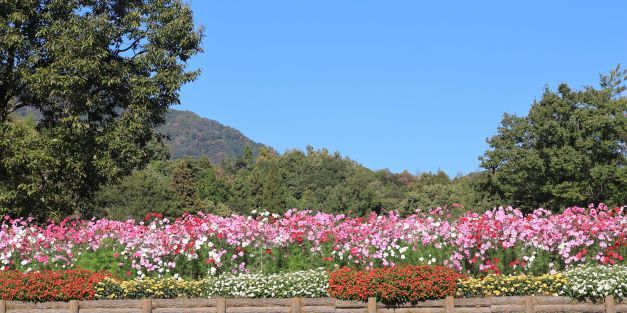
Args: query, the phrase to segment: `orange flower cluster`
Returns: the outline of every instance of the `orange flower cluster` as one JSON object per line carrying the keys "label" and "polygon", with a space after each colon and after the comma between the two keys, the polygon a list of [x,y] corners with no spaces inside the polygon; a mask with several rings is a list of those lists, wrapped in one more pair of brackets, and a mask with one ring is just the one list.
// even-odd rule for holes
{"label": "orange flower cluster", "polygon": [[0,299],[16,301],[36,302],[55,301],[84,300],[89,300],[93,299],[96,293],[96,284],[110,275],[84,270],[71,270],[57,271],[45,270],[47,271],[24,273],[16,271],[10,271],[0,272]]}
{"label": "orange flower cluster", "polygon": [[359,271],[347,268],[343,268],[330,273],[328,294],[332,297],[344,300],[355,300],[366,301],[370,297],[376,297],[378,301],[392,306],[404,303],[414,303],[420,301],[439,299],[455,293],[458,280],[464,276],[449,268],[440,266],[396,266]]}

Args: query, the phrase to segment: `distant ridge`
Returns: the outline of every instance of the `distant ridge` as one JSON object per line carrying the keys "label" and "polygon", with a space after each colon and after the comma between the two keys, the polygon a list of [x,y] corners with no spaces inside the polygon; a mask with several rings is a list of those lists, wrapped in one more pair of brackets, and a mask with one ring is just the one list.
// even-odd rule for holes
{"label": "distant ridge", "polygon": [[202,117],[193,112],[189,111],[176,110],[170,109],[166,115],[166,121],[165,125],[158,127],[157,131],[169,137],[168,143],[171,159],[178,159],[186,157],[195,157],[206,156],[213,162],[217,163],[224,159],[234,158],[243,154],[244,147],[249,145],[255,155],[260,148],[265,146],[250,139],[236,129],[222,124],[214,120]]}
{"label": "distant ridge", "polygon": [[[194,157],[207,156],[213,163],[218,163],[225,159],[232,159],[242,155],[245,146],[250,146],[254,155],[258,154],[259,148],[265,146],[250,139],[236,129],[222,124],[214,120],[202,117],[191,111],[187,111],[170,109],[166,114],[165,119],[165,124],[157,128],[157,132],[166,135],[169,139],[167,143],[169,150],[171,159],[178,159],[188,157]],[[15,113],[20,116],[24,116],[31,114],[37,120],[41,117],[40,112],[28,108],[19,110]]]}

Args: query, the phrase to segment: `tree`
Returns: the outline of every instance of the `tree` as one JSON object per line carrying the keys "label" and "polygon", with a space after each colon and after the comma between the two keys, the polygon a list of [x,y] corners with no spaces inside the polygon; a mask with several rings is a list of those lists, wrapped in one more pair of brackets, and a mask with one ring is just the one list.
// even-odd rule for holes
{"label": "tree", "polygon": [[438,183],[432,184],[420,185],[414,190],[408,193],[407,196],[400,205],[400,212],[404,214],[410,214],[414,213],[416,209],[423,209],[427,210],[439,207],[452,207],[453,204],[461,202],[460,197],[461,190],[459,185],[451,184],[443,184]]}
{"label": "tree", "polygon": [[243,154],[236,159],[235,161],[234,170],[236,171],[240,169],[249,169],[253,166],[255,159],[254,161],[254,156],[251,148],[248,145],[244,147]]}
{"label": "tree", "polygon": [[243,168],[234,173],[233,182],[232,181],[230,192],[231,197],[229,201],[229,206],[239,213],[247,213],[255,209],[258,209],[260,204],[257,200],[259,193],[259,179],[258,170],[253,171]]}
{"label": "tree", "polygon": [[267,165],[267,166],[262,184],[261,195],[261,207],[265,210],[271,212],[283,212],[285,209],[285,196],[284,187],[282,183],[282,178],[280,174],[278,160],[275,158],[264,161]]}
{"label": "tree", "polygon": [[130,175],[123,178],[119,183],[104,186],[96,194],[97,214],[105,216],[111,219],[125,219],[130,218],[141,219],[147,214],[153,212],[161,213],[169,217],[179,217],[182,212],[177,209],[177,197],[171,185],[170,178],[157,170],[158,164],[153,163],[145,169],[140,171],[135,171]]}
{"label": "tree", "polygon": [[[76,212],[80,208],[92,208],[94,192],[103,184],[116,180],[147,164],[155,154],[150,144],[159,138],[153,128],[164,122],[164,115],[169,106],[179,103],[179,87],[197,77],[198,71],[186,71],[186,61],[200,50],[201,30],[194,26],[191,9],[182,0],[134,0],[124,1],[102,0],[97,1],[79,0],[58,1],[36,0],[0,1],[0,139],[4,145],[0,152],[0,181],[1,187],[0,206],[14,208],[18,214],[36,214],[45,218],[48,212],[63,215]],[[30,109],[42,115],[35,130],[26,131],[13,121],[12,114],[20,109]],[[33,165],[22,158],[28,154],[40,160],[45,160],[46,166]]]}
{"label": "tree", "polygon": [[481,166],[489,170],[491,174],[491,182],[497,191],[514,205],[528,209],[544,207],[556,210],[565,206],[604,202],[611,204],[624,204],[627,199],[627,177],[625,143],[627,135],[627,100],[622,94],[625,89],[623,83],[627,76],[627,72],[618,68],[606,76],[601,75],[601,88],[587,87],[576,92],[565,84],[561,84],[556,91],[546,89],[541,100],[533,104],[527,117],[522,117],[506,114],[496,135],[488,140],[490,148],[481,159]]}
{"label": "tree", "polygon": [[227,184],[214,167],[210,165],[211,166],[206,167],[200,171],[200,176],[197,182],[197,194],[199,199],[211,201],[216,204],[220,203],[224,203],[228,200],[229,196],[229,187]]}
{"label": "tree", "polygon": [[179,206],[182,211],[187,212],[195,208],[197,199],[196,194],[196,178],[190,161],[186,160],[180,160],[172,172],[172,187],[178,198]]}

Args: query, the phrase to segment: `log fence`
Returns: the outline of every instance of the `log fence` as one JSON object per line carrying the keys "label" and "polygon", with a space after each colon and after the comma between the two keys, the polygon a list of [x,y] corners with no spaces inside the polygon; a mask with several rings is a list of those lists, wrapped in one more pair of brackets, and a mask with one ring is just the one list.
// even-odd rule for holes
{"label": "log fence", "polygon": [[223,298],[207,299],[160,299],[128,300],[104,300],[57,302],[30,303],[0,300],[0,313],[24,313],[28,312],[47,313],[359,313],[498,313],[567,313],[627,313],[627,302],[617,302],[610,295],[602,303],[577,302],[567,297],[545,296],[529,296],[527,297],[448,298],[440,300],[433,300],[393,307],[388,307],[371,298],[367,302],[345,301],[329,298],[256,299],[227,299]]}

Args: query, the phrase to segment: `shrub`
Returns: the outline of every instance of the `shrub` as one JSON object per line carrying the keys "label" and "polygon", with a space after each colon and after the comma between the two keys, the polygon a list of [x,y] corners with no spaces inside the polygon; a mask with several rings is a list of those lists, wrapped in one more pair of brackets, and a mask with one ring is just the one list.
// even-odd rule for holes
{"label": "shrub", "polygon": [[98,292],[95,298],[104,299],[136,299],[145,298],[218,297],[279,298],[304,297],[313,298],[327,296],[328,278],[326,271],[318,269],[288,273],[272,274],[253,274],[223,275],[218,277],[192,281],[187,281],[180,278],[160,278],[156,279],[146,278],[127,281],[120,281],[112,279],[105,279],[97,285]]}
{"label": "shrub", "polygon": [[546,295],[558,295],[567,282],[563,275],[558,273],[554,275],[547,274],[538,276],[529,276],[524,274],[513,276],[499,275],[491,274],[481,278],[475,278],[461,279],[458,283],[456,296],[461,297],[509,296]]}
{"label": "shrub", "polygon": [[40,302],[51,301],[88,300],[93,299],[96,293],[96,284],[106,278],[107,274],[83,270],[69,270],[57,271],[45,270],[47,271],[24,273],[13,271],[0,272],[0,299],[15,301]]}
{"label": "shrub", "polygon": [[612,295],[619,301],[627,297],[627,266],[620,266],[616,265],[610,266],[598,266],[580,266],[569,269],[564,274],[569,283],[564,286],[562,293],[564,295],[582,301],[588,300],[593,301],[602,301],[607,295]]}
{"label": "shrub", "polygon": [[462,276],[449,268],[438,266],[397,266],[361,271],[344,268],[335,271],[330,274],[328,292],[330,296],[344,300],[355,300],[366,301],[370,297],[376,297],[378,301],[391,306],[409,302],[413,303],[426,300],[440,299],[455,293],[457,282]]}

